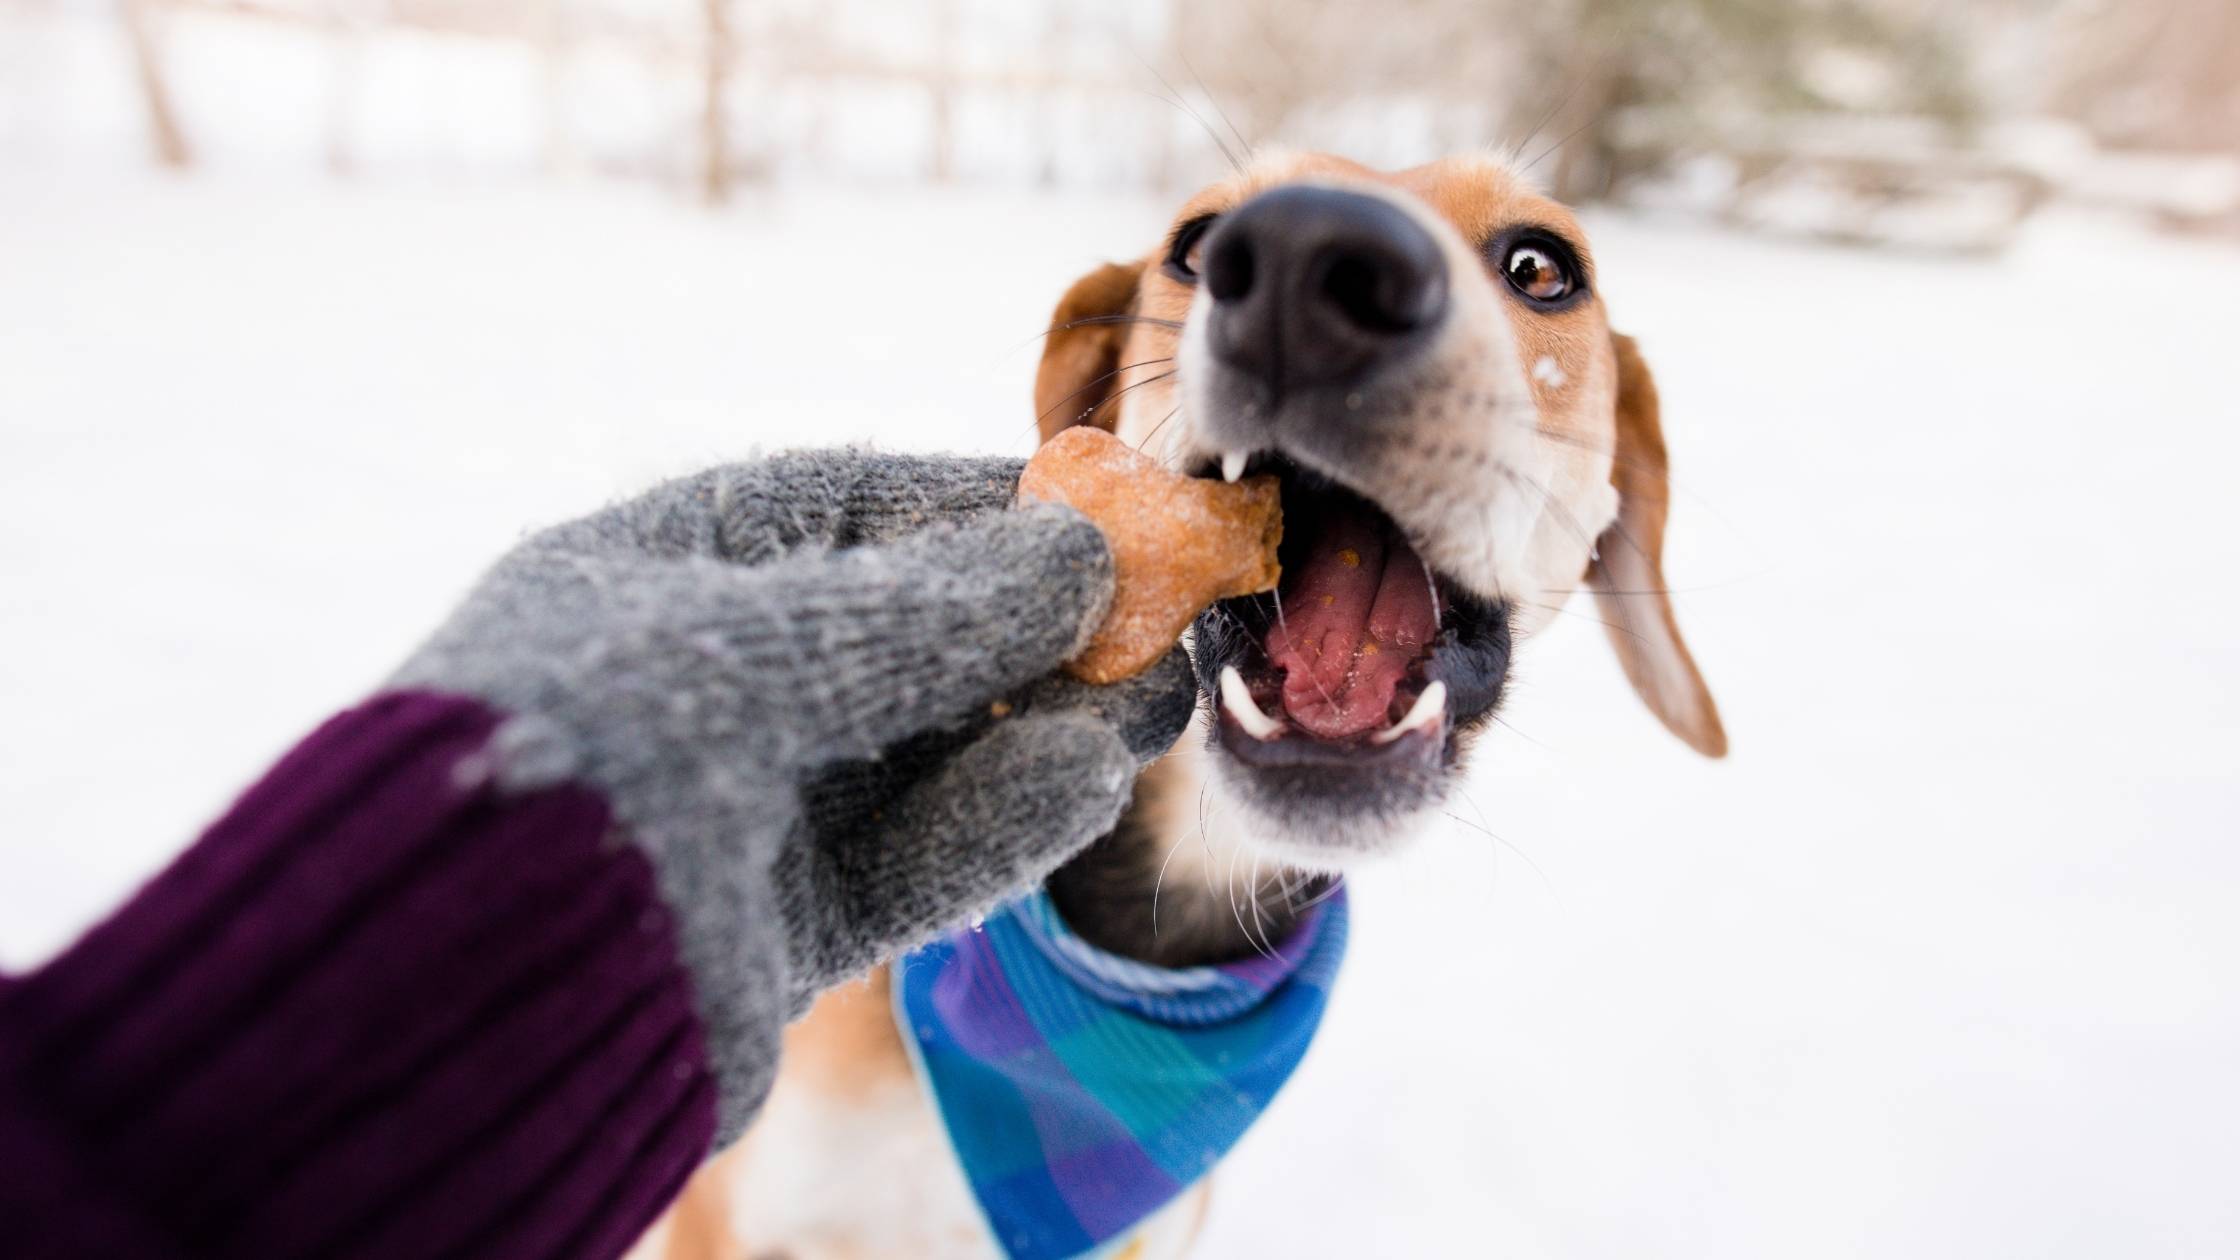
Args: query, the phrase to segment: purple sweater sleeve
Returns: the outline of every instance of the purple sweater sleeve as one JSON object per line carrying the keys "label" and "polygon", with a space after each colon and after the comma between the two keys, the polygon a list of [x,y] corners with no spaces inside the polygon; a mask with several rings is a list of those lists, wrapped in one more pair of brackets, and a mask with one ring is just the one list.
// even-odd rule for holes
{"label": "purple sweater sleeve", "polygon": [[10,1257],[612,1257],[624,1252],[707,1154],[716,1102],[687,978],[647,860],[617,836],[604,800],[576,786],[508,796],[484,782],[482,751],[499,715],[466,698],[410,692],[385,696],[335,718],[300,744],[179,859],[108,920],[39,972],[0,982],[0,1243]]}

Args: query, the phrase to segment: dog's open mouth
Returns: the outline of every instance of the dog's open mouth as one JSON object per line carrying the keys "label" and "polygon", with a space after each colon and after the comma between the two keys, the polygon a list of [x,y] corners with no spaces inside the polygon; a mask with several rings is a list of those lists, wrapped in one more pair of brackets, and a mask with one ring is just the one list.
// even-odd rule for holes
{"label": "dog's open mouth", "polygon": [[1268,767],[1444,764],[1452,755],[1452,733],[1496,706],[1507,669],[1509,642],[1506,610],[1459,588],[1427,565],[1391,517],[1375,503],[1280,457],[1262,455],[1251,460],[1246,471],[1279,476],[1283,503],[1282,581],[1275,593],[1222,601],[1200,617],[1195,634],[1197,670],[1217,716],[1218,739],[1243,762]]}

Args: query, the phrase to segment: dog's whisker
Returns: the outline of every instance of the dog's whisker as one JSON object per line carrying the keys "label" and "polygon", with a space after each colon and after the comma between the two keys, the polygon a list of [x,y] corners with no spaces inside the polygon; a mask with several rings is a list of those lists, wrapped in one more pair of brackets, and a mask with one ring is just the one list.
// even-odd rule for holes
{"label": "dog's whisker", "polygon": [[1518,472],[1505,463],[1497,462],[1495,466],[1497,472],[1520,489],[1529,489],[1539,496],[1545,506],[1558,513],[1558,518],[1581,544],[1592,551],[1596,544],[1595,538],[1584,530],[1570,513],[1564,511],[1554,495],[1537,481]]}
{"label": "dog's whisker", "polygon": [[1093,378],[1059,400],[1037,415],[1036,419],[1038,423],[1058,411],[1061,407],[1100,385],[1126,372],[1144,367],[1173,362],[1175,356],[1164,356],[1122,365]]}
{"label": "dog's whisker", "polygon": [[1247,891],[1250,899],[1254,926],[1259,940],[1258,950],[1263,956],[1276,961],[1285,961],[1273,942],[1273,933],[1267,922],[1265,912],[1269,907],[1264,899],[1261,872],[1264,855],[1258,847],[1254,845],[1252,869],[1248,881]]}
{"label": "dog's whisker", "polygon": [[1497,713],[1491,715],[1493,721],[1507,729],[1518,737],[1541,748],[1545,749],[1549,747],[1546,743],[1533,737],[1526,733],[1502,716]]}
{"label": "dog's whisker", "polygon": [[1139,368],[1172,362],[1173,356],[1143,360],[1114,368],[1077,388],[1040,413],[1024,432],[1036,431],[1046,419],[1063,406],[1105,382],[1126,372]]}
{"label": "dog's whisker", "polygon": [[1214,895],[1212,871],[1217,860],[1211,845],[1209,820],[1207,812],[1209,784],[1201,784],[1199,798],[1199,821],[1198,836],[1204,856],[1203,871],[1208,897]]}
{"label": "dog's whisker", "polygon": [[1745,532],[1712,501],[1672,474],[1665,464],[1631,455],[1616,448],[1553,429],[1541,423],[1510,419],[1498,421],[1512,427],[1524,428],[1549,441],[1593,454],[1608,456],[1618,465],[1648,473],[1666,492],[1662,499],[1668,503],[1675,494],[1705,510],[1738,536]]}
{"label": "dog's whisker", "polygon": [[[1563,505],[1558,497],[1544,485],[1504,464],[1496,464],[1502,475],[1521,488],[1529,488],[1539,495],[1545,504],[1590,553],[1598,555],[1600,543],[1598,539],[1588,534],[1571,511]],[[1654,568],[1658,559],[1641,545],[1625,527],[1622,519],[1613,519],[1606,528]]]}
{"label": "dog's whisker", "polygon": [[1689,587],[1664,587],[1633,589],[1615,589],[1596,587],[1562,588],[1558,587],[1540,587],[1540,593],[1551,595],[1572,595],[1587,593],[1626,596],[1661,596],[1684,595],[1725,590],[1752,579],[1738,578],[1723,582]]}
{"label": "dog's whisker", "polygon": [[1179,843],[1172,843],[1167,846],[1166,856],[1161,862],[1156,873],[1152,892],[1150,916],[1152,937],[1155,944],[1160,937],[1158,916],[1160,895],[1163,885],[1164,877],[1176,854],[1180,852],[1183,846]]}
{"label": "dog's whisker", "polygon": [[1031,335],[1008,347],[1005,353],[1012,353],[1057,334],[1078,328],[1105,325],[1142,324],[1166,330],[1180,332],[1184,327],[1183,322],[1129,313],[1110,313],[1084,316],[1053,324],[1041,332]]}
{"label": "dog's whisker", "polygon": [[1480,823],[1474,824],[1449,812],[1449,817],[1486,835],[1514,854],[1531,868],[1551,894],[1557,898],[1559,904],[1563,902],[1562,892],[1539,864],[1522,848],[1494,831],[1486,822],[1484,811],[1467,791],[1458,786],[1457,794],[1479,817]]}
{"label": "dog's whisker", "polygon": [[1163,98],[1151,93],[1146,94],[1165,101],[1198,123],[1227,161],[1236,174],[1245,174],[1245,165],[1211,125],[1185,102],[1181,94],[1157,68],[1139,54],[1132,54],[1144,68],[1156,78],[1169,95]]}
{"label": "dog's whisker", "polygon": [[1623,634],[1646,646],[1651,641],[1630,628],[1599,618],[1590,613],[1564,605],[1535,601],[1518,601],[1532,607],[1539,608],[1560,615],[1570,616],[1590,621],[1614,632]]}
{"label": "dog's whisker", "polygon": [[[1243,906],[1238,897],[1236,879],[1238,867],[1248,846],[1242,843],[1231,847],[1229,860],[1224,879],[1224,884],[1230,906],[1239,934],[1256,953],[1266,956],[1266,952],[1254,935],[1244,916]],[[1257,850],[1255,850],[1255,862],[1257,862]]]}
{"label": "dog's whisker", "polygon": [[1272,957],[1273,953],[1269,941],[1268,933],[1261,914],[1260,893],[1260,879],[1261,855],[1255,847],[1251,872],[1248,878],[1247,895],[1251,905],[1253,921],[1265,953]]}
{"label": "dog's whisker", "polygon": [[1536,421],[1506,419],[1499,422],[1505,425],[1527,430],[1546,440],[1592,454],[1607,456],[1618,465],[1643,471],[1661,480],[1669,479],[1665,468],[1652,461],[1626,453],[1613,445],[1608,445],[1554,429]]}
{"label": "dog's whisker", "polygon": [[1186,54],[1178,47],[1174,51],[1207,101],[1248,158],[1257,156],[1253,145],[1236,126],[1219,101],[1218,97],[1198,74]]}
{"label": "dog's whisker", "polygon": [[1555,104],[1543,113],[1524,136],[1513,146],[1507,160],[1512,165],[1518,160],[1526,146],[1570,103],[1584,79],[1584,76],[1574,78],[1569,86]]}
{"label": "dog's whisker", "polygon": [[1229,905],[1239,933],[1250,943],[1250,933],[1245,924],[1241,909],[1237,901],[1234,882],[1236,864],[1242,852],[1242,846],[1231,848],[1230,860],[1225,872],[1223,883]]}
{"label": "dog's whisker", "polygon": [[1520,176],[1529,173],[1534,167],[1575,138],[1600,121],[1602,115],[1598,112],[1551,144],[1516,172]]}
{"label": "dog's whisker", "polygon": [[1056,325],[1037,337],[1046,337],[1056,332],[1087,326],[1132,323],[1139,323],[1179,331],[1185,327],[1184,322],[1129,313],[1109,313],[1077,317]]}
{"label": "dog's whisker", "polygon": [[1288,868],[1281,868],[1277,873],[1278,886],[1277,895],[1282,902],[1287,914],[1294,909],[1292,899],[1296,893],[1298,873]]}
{"label": "dog's whisker", "polygon": [[1252,631],[1235,613],[1217,603],[1209,607],[1208,613],[1224,619],[1241,635],[1249,641],[1252,637]]}
{"label": "dog's whisker", "polygon": [[1083,411],[1075,420],[1075,424],[1085,423],[1099,410],[1112,404],[1133,391],[1171,378],[1177,374],[1176,370],[1171,369],[1114,391],[1098,402]]}
{"label": "dog's whisker", "polygon": [[1182,407],[1178,405],[1167,413],[1138,443],[1137,450],[1141,452],[1167,423],[1180,413]]}
{"label": "dog's whisker", "polygon": [[1321,906],[1332,897],[1337,897],[1337,891],[1347,885],[1343,877],[1328,877],[1328,882],[1322,891],[1308,898],[1305,906],[1298,906],[1302,915],[1317,906]]}

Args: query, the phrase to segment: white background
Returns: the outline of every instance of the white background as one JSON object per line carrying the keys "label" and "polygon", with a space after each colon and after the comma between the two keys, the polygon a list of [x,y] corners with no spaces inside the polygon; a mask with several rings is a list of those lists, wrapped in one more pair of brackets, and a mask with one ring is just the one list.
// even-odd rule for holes
{"label": "white background", "polygon": [[[2002,260],[1963,263],[1795,246],[1603,214],[1588,217],[1615,322],[1638,335],[1661,381],[1678,480],[1669,562],[1684,628],[1724,709],[1735,753],[1713,765],[1664,735],[1629,696],[1586,605],[1521,650],[1509,723],[1482,747],[1467,799],[1402,860],[1358,878],[1356,950],[1324,1035],[1296,1083],[1223,1172],[1207,1256],[2228,1256],[2240,1254],[2240,924],[2240,640],[2234,635],[2240,252],[2075,220],[2043,220]],[[34,966],[165,861],[268,760],[322,716],[364,694],[512,538],[680,469],[793,444],[867,440],[898,448],[1025,452],[1035,335],[1062,286],[1097,260],[1146,248],[1172,208],[1156,201],[995,193],[795,192],[708,215],[657,191],[545,184],[359,185],[244,171],[167,181],[118,156],[0,163],[0,967]]]}

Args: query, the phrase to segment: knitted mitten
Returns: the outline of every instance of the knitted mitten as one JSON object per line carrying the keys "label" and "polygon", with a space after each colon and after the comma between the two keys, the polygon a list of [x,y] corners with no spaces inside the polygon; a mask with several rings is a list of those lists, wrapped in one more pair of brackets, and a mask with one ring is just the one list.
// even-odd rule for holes
{"label": "knitted mitten", "polygon": [[1112,594],[1112,559],[1098,530],[1066,507],[1011,508],[1019,461],[904,457],[847,451],[798,453],[678,479],[635,500],[534,536],[500,561],[446,625],[395,676],[390,686],[470,693],[511,715],[493,742],[491,773],[505,787],[530,789],[573,779],[603,790],[631,840],[649,853],[674,911],[721,1088],[719,1141],[737,1134],[768,1088],[781,1027],[821,989],[1020,893],[1117,822],[1139,768],[1171,746],[1195,706],[1195,690],[1181,650],[1138,679],[1097,689],[1052,676],[1097,624]]}

